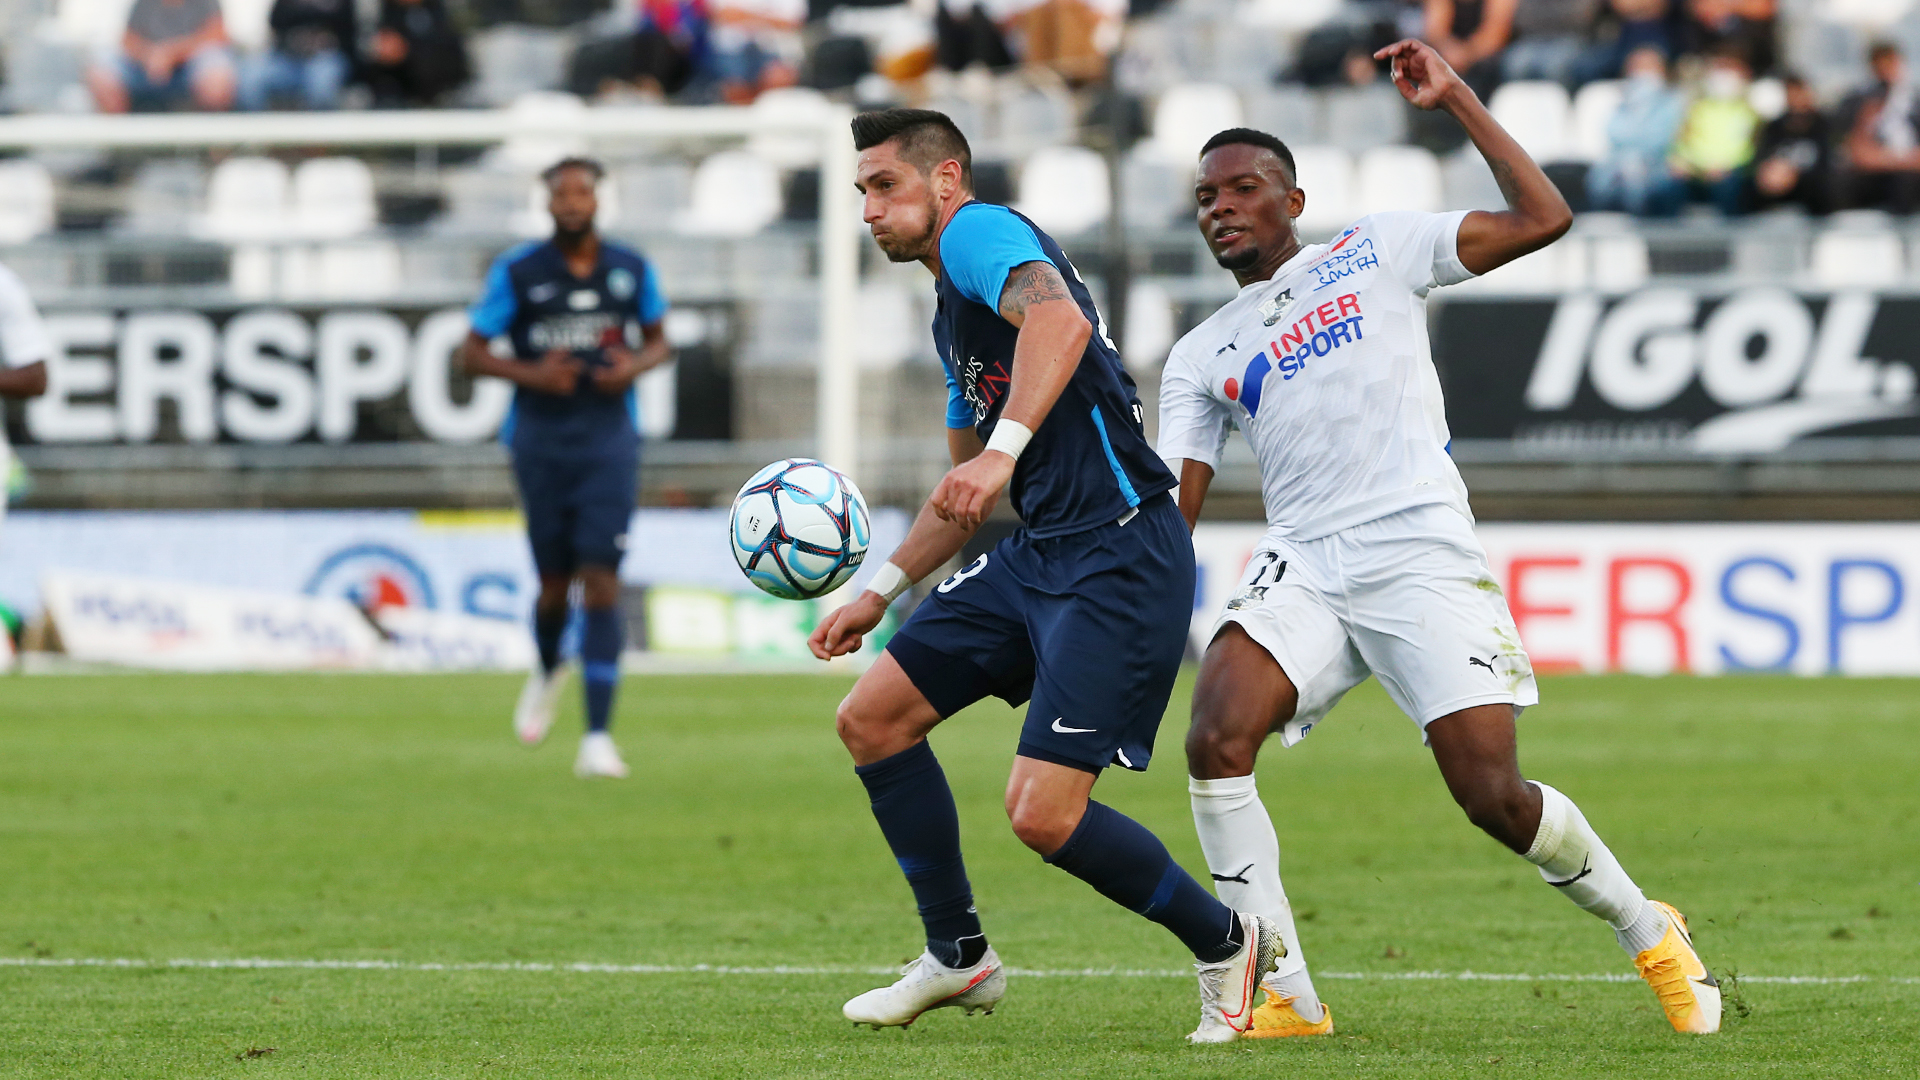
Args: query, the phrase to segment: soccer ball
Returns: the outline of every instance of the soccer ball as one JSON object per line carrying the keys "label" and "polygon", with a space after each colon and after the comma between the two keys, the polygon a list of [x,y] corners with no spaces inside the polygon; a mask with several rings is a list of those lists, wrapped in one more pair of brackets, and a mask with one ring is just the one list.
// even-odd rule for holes
{"label": "soccer ball", "polygon": [[733,504],[730,523],[731,545],[738,565],[754,585],[773,596],[795,600],[824,596],[846,582],[864,561],[871,537],[869,513],[863,496],[848,477],[816,459],[795,458],[778,461],[760,470],[741,488]]}

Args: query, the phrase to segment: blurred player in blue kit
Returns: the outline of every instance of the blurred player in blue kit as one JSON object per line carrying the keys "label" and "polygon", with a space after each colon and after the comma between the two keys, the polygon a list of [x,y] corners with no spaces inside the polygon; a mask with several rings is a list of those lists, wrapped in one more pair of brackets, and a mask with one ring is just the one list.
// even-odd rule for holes
{"label": "blurred player in blue kit", "polygon": [[1049,863],[1172,932],[1195,957],[1203,1007],[1193,1042],[1229,1042],[1248,1028],[1255,989],[1283,946],[1273,922],[1227,908],[1181,868],[1151,831],[1089,795],[1106,766],[1145,770],[1185,647],[1196,574],[1191,542],[1170,491],[1175,480],[1142,434],[1140,403],[1084,285],[1062,250],[1024,216],[974,199],[968,141],[948,117],[933,111],[898,109],[864,114],[853,121],[865,222],[890,261],[923,263],[936,276],[935,338],[950,384],[946,424],[953,468],[935,489],[903,542],[860,595],[822,620],[809,644],[822,660],[856,650],[898,594],[954,557],[1008,489],[1025,527],[941,583],[904,624],[839,708],[836,723],[886,840],[913,890],[926,934],[926,950],[895,983],[848,1000],[842,1013],[857,1024],[908,1025],[929,1008],[994,1009],[1007,978],[981,927],[963,862],[955,801],[926,736],[941,721],[988,695],[1030,704],[1007,787],[1005,806],[1015,834]]}
{"label": "blurred player in blue kit", "polygon": [[[662,323],[668,308],[653,267],[638,251],[602,239],[594,229],[601,165],[585,158],[567,158],[545,171],[555,232],[550,240],[520,246],[498,257],[488,273],[484,294],[470,311],[471,329],[462,351],[468,372],[510,380],[517,388],[500,436],[510,451],[541,589],[532,616],[540,663],[524,687],[513,718],[516,735],[529,746],[542,742],[551,725],[565,674],[560,655],[572,584],[580,582],[585,619],[580,651],[588,728],[574,766],[577,776],[625,777],[628,771],[608,731],[624,639],[618,571],[636,501],[639,444],[636,378],[671,358]],[[511,343],[511,357],[494,356],[489,342],[504,335]]]}

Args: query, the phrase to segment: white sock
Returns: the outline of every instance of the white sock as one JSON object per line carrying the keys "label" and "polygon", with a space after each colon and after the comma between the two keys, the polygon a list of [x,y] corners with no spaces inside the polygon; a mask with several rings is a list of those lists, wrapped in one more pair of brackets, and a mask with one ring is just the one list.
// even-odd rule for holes
{"label": "white sock", "polygon": [[1219,899],[1234,910],[1267,917],[1278,926],[1289,953],[1263,981],[1270,994],[1294,998],[1294,1009],[1307,1021],[1316,1023],[1324,1013],[1309,975],[1292,914],[1279,874],[1278,840],[1274,826],[1257,793],[1254,775],[1208,780],[1189,778],[1189,788],[1197,832]]}
{"label": "white sock", "polygon": [[1539,867],[1541,876],[1578,907],[1605,920],[1612,927],[1622,948],[1632,957],[1658,943],[1669,925],[1665,912],[1649,903],[1572,801],[1552,787],[1534,781],[1542,796],[1542,815],[1538,833],[1524,858]]}

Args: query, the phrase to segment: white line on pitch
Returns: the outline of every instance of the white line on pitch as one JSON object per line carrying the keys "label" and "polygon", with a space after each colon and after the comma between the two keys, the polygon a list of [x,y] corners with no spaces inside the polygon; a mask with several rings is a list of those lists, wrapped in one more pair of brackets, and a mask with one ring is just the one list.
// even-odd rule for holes
{"label": "white line on pitch", "polygon": [[[0,957],[0,967],[246,970],[331,970],[421,972],[498,972],[636,974],[695,974],[785,976],[887,975],[898,972],[895,967],[676,965],[538,962],[414,962],[387,960],[244,958],[196,959]],[[1466,971],[1356,972],[1321,971],[1314,974],[1319,979],[1371,981],[1495,981],[1634,982],[1638,977],[1627,973],[1497,973]],[[1009,969],[1007,974],[1026,977],[1121,978],[1192,978],[1192,971],[1157,969]],[[1920,977],[1848,975],[1844,976],[1784,976],[1739,976],[1739,982],[1755,984],[1818,985],[1883,982],[1920,986]]]}

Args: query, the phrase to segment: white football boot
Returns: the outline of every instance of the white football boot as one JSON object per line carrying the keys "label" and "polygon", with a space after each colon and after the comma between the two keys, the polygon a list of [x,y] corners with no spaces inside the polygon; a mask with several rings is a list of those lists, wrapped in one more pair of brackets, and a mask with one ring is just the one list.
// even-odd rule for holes
{"label": "white football boot", "polygon": [[628,777],[629,771],[608,732],[589,732],[583,737],[574,767],[575,776],[584,779],[602,777],[619,779]]}
{"label": "white football boot", "polygon": [[990,946],[977,964],[965,969],[947,968],[927,952],[905,966],[902,977],[892,985],[868,991],[848,1001],[843,1007],[843,1015],[857,1026],[865,1024],[877,1029],[888,1026],[909,1026],[925,1011],[946,1007],[962,1007],[969,1016],[980,1010],[990,1015],[1005,993],[1006,978],[998,956]]}
{"label": "white football boot", "polygon": [[1244,944],[1238,953],[1223,962],[1209,964],[1196,961],[1202,1009],[1201,1024],[1187,1037],[1191,1043],[1225,1043],[1239,1038],[1252,1027],[1256,993],[1265,975],[1274,969],[1277,958],[1286,956],[1286,948],[1276,925],[1265,917],[1237,912],[1244,935]]}
{"label": "white football boot", "polygon": [[555,717],[561,692],[565,686],[570,665],[562,663],[550,673],[544,672],[538,665],[531,671],[518,699],[514,715],[514,731],[521,743],[529,747],[539,745],[548,734]]}

